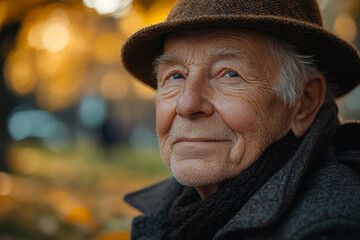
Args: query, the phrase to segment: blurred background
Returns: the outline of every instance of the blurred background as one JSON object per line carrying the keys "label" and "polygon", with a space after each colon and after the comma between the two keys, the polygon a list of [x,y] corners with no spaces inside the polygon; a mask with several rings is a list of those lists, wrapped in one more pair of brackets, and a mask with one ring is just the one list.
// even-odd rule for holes
{"label": "blurred background", "polygon": [[[129,239],[131,218],[139,213],[126,205],[122,199],[124,194],[151,184],[169,175],[160,159],[155,132],[154,92],[133,79],[120,64],[120,49],[125,39],[140,28],[164,20],[175,0],[0,0],[0,191],[0,240],[45,239],[94,239],[98,240]],[[360,0],[319,0],[326,27],[359,48]],[[360,87],[338,101],[342,120],[360,119]]]}

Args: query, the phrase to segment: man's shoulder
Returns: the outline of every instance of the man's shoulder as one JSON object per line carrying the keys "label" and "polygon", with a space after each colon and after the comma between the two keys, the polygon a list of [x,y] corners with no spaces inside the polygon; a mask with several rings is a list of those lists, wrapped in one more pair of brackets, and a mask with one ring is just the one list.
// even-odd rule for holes
{"label": "man's shoulder", "polygon": [[312,239],[317,236],[322,236],[326,233],[334,236],[346,236],[343,234],[350,234],[348,239],[352,239],[354,232],[360,233],[360,174],[349,165],[342,163],[335,163],[322,168],[314,173],[304,182],[299,190],[294,202],[289,207],[285,214],[281,225],[286,225],[286,235],[291,236],[291,239],[300,239],[301,235],[305,239]]}
{"label": "man's shoulder", "polygon": [[[311,208],[312,205],[316,206],[318,210],[333,211],[337,209],[331,207],[337,207],[344,210],[352,206],[360,208],[360,173],[345,162],[342,163],[335,163],[322,168],[309,176],[300,189],[299,194],[303,196],[300,197],[302,203]],[[358,163],[360,166],[360,159],[358,159]],[[359,152],[358,156],[360,156]]]}
{"label": "man's shoulder", "polygon": [[[360,223],[360,141],[351,137],[347,138],[346,136],[353,136],[350,134],[358,133],[360,137],[360,124],[356,123],[342,125],[337,131],[334,138],[337,140],[333,146],[335,151],[329,153],[322,156],[327,163],[318,168],[314,171],[309,171],[309,175],[304,180],[300,187],[294,203],[304,213],[304,209],[313,213],[325,214],[328,217],[356,214]],[[352,144],[345,144],[345,142],[352,142]],[[322,159],[313,159],[316,161]],[[342,145],[339,147],[340,142]]]}

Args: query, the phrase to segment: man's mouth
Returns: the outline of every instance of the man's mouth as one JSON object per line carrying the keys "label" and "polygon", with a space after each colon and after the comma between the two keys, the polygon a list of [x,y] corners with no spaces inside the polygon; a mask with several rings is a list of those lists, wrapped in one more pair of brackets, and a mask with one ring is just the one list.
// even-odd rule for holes
{"label": "man's mouth", "polygon": [[219,139],[199,138],[178,138],[180,139],[176,139],[173,144],[182,143],[216,143],[225,142],[229,142],[230,140]]}

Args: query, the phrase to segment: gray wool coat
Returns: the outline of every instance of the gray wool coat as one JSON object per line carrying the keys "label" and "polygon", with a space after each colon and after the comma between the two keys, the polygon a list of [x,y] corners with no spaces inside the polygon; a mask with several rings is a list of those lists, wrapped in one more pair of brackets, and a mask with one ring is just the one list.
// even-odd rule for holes
{"label": "gray wool coat", "polygon": [[[310,239],[360,239],[360,124],[355,123],[339,126],[337,118],[337,109],[335,103],[326,103],[321,110],[296,152],[279,171],[275,174],[253,195],[239,211],[235,213],[232,219],[215,234],[213,240],[234,239],[287,239],[291,240]],[[181,192],[182,186],[172,177],[153,186],[138,192],[127,195],[124,200],[145,214],[135,218],[132,227],[132,240],[163,239],[167,232],[161,224],[162,219],[166,217],[171,204]]]}

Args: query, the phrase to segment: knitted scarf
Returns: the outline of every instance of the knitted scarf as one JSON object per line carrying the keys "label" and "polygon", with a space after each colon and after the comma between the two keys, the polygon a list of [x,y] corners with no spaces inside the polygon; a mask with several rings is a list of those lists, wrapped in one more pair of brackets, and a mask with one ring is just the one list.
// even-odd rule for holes
{"label": "knitted scarf", "polygon": [[241,208],[257,190],[267,182],[270,177],[276,173],[296,151],[302,140],[295,137],[291,131],[287,135],[276,142],[266,149],[260,158],[234,178],[225,182],[222,188],[213,194],[202,200],[194,188],[188,187],[184,187],[183,191],[173,203],[169,213],[169,218],[171,225],[170,229],[167,235],[168,239],[174,240],[195,239],[199,240],[204,239],[212,239],[216,232],[226,224]]}

